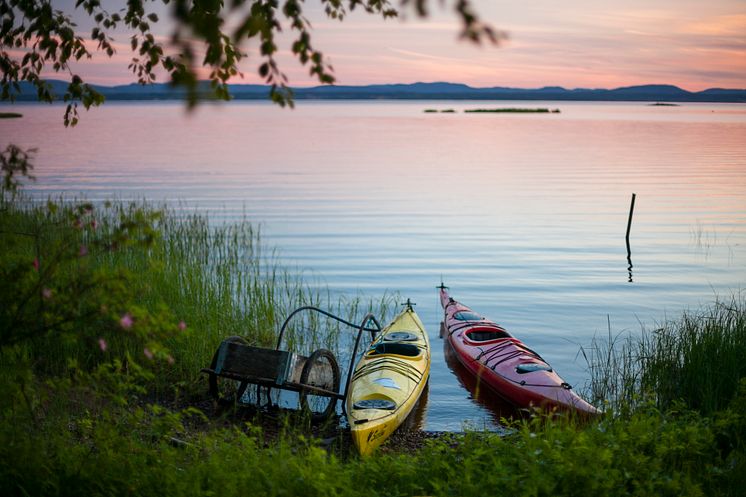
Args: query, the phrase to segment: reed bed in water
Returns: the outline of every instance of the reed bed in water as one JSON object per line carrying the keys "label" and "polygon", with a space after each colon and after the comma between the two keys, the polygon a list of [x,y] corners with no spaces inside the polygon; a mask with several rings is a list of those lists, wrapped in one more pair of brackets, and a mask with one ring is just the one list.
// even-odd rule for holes
{"label": "reed bed in water", "polygon": [[707,415],[726,408],[738,389],[739,379],[746,376],[746,300],[742,294],[727,300],[720,300],[700,310],[686,312],[678,319],[666,322],[652,330],[643,329],[639,335],[621,334],[595,338],[592,345],[583,351],[589,364],[591,375],[589,397],[596,401],[605,400],[615,407],[632,407],[651,400],[661,409],[669,409],[681,400],[689,407]]}

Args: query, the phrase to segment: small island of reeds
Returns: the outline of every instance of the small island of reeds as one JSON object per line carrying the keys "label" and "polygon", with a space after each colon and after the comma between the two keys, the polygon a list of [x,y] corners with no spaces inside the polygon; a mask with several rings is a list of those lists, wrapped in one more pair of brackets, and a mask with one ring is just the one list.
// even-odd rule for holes
{"label": "small island of reeds", "polygon": [[22,114],[13,112],[0,112],[0,119],[18,118],[22,118]]}
{"label": "small island of reeds", "polygon": [[457,112],[453,109],[444,109],[440,110],[434,109],[425,109],[424,112],[427,113],[436,113],[440,112],[441,113],[454,113]]}
{"label": "small island of reeds", "polygon": [[679,106],[679,104],[672,103],[658,102],[654,102],[656,103],[647,104],[650,106],[668,106],[670,107]]}
{"label": "small island of reeds", "polygon": [[493,109],[467,109],[463,111],[466,113],[560,113],[560,109],[555,109],[551,110],[546,108],[495,108]]}

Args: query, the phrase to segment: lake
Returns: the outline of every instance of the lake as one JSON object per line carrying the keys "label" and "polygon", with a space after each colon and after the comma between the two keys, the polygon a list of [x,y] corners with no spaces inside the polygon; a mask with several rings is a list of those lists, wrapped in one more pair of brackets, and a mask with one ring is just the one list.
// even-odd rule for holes
{"label": "lake", "polygon": [[[447,361],[438,332],[442,314],[434,287],[444,280],[454,297],[496,321],[544,356],[567,381],[581,391],[589,376],[579,346],[588,345],[594,335],[628,331],[632,333],[715,300],[742,291],[746,277],[746,104],[685,104],[670,108],[637,103],[528,102],[300,102],[293,112],[262,102],[236,102],[226,105],[204,105],[188,116],[180,103],[111,103],[85,114],[76,129],[63,128],[61,106],[13,105],[24,118],[0,121],[0,147],[11,143],[37,148],[35,194],[81,193],[93,201],[115,197],[165,200],[180,208],[209,211],[216,223],[247,216],[261,226],[265,243],[277,248],[284,263],[298,267],[328,286],[333,295],[361,295],[377,299],[388,290],[412,299],[431,336],[433,362],[426,408],[420,413],[425,430],[495,427],[495,406],[475,401],[462,385],[458,368]],[[499,107],[559,108],[558,114],[465,114],[461,110]],[[632,192],[637,194],[630,239],[632,268],[628,262],[625,235]],[[427,109],[456,109],[456,113],[423,113]]]}

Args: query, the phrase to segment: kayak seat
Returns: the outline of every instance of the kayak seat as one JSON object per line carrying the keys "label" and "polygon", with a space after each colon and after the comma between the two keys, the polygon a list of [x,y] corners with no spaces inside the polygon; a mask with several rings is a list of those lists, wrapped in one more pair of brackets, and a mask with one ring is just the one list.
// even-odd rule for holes
{"label": "kayak seat", "polygon": [[510,334],[507,331],[495,328],[496,329],[477,329],[466,332],[467,338],[472,341],[481,342],[495,340],[505,338],[512,338]]}
{"label": "kayak seat", "polygon": [[391,343],[379,343],[368,352],[367,356],[373,356],[391,354],[409,357],[416,357],[421,354],[421,350],[416,345],[398,342]]}

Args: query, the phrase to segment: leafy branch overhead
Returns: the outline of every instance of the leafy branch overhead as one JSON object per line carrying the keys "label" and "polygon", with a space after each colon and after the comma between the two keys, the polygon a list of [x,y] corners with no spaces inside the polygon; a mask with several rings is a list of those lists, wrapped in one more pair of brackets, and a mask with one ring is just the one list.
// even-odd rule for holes
{"label": "leafy branch overhead", "polygon": [[[21,90],[20,82],[32,83],[40,101],[51,102],[56,98],[46,76],[60,72],[69,83],[62,98],[68,104],[64,118],[65,125],[75,125],[78,120],[78,103],[87,109],[102,104],[105,98],[74,71],[73,64],[98,55],[112,57],[116,54],[115,35],[126,30],[133,56],[128,66],[139,84],[155,82],[157,72],[164,71],[174,85],[185,88],[188,105],[194,106],[200,97],[230,99],[228,80],[243,76],[238,65],[249,56],[247,50],[250,46],[258,52],[258,60],[252,61],[258,73],[270,88],[270,98],[281,106],[292,105],[292,92],[276,58],[278,52],[277,35],[285,29],[294,35],[290,50],[298,61],[309,68],[309,73],[323,84],[334,84],[333,68],[312,42],[312,25],[304,13],[305,0],[127,0],[119,10],[109,12],[99,0],[77,0],[74,8],[94,21],[89,43],[68,13],[55,9],[49,0],[0,0],[0,66],[2,73],[0,84],[2,100],[14,100]],[[356,8],[385,19],[398,16],[398,9],[389,0],[318,0],[327,18],[341,21]],[[452,0],[452,6],[462,23],[461,37],[476,43],[486,41],[497,44],[505,35],[481,22],[468,0]],[[161,20],[154,10],[158,3],[167,5],[173,27],[169,39],[158,38],[153,28]],[[428,14],[428,0],[400,0],[400,9],[411,9],[421,18]],[[207,74],[208,85],[201,82],[199,75]]]}

